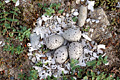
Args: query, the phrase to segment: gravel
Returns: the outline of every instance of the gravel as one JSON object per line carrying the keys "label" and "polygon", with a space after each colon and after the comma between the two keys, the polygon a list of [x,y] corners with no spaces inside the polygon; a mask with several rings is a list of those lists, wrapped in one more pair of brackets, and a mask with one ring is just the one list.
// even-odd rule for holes
{"label": "gravel", "polygon": [[[78,13],[78,9],[72,9],[70,13],[63,13],[63,15],[58,16],[54,14],[50,17],[45,17],[47,16],[42,15],[42,17],[38,18],[37,23],[38,23],[36,27],[33,31],[35,33],[41,37],[39,38],[45,40],[41,42],[41,41],[37,39],[37,41],[39,42],[35,43],[33,38],[29,44],[29,45],[31,44],[32,46],[29,46],[29,51],[28,56],[32,58],[29,59],[33,60],[32,63],[37,63],[40,62],[44,64],[41,66],[36,66],[33,64],[33,66],[38,72],[40,79],[46,78],[49,74],[49,76],[53,75],[55,77],[60,77],[62,73],[62,70],[65,74],[69,74],[71,70],[70,65],[70,61],[69,59],[73,58],[78,60],[80,62],[76,65],[84,66],[84,67],[86,66],[86,62],[91,61],[97,58],[100,54],[105,55],[104,51],[100,48],[105,49],[105,45],[103,44],[98,44],[91,38],[92,34],[90,36],[89,33],[95,32],[94,28],[92,27],[91,26],[88,32],[82,31],[80,31],[83,26],[88,27],[84,24],[93,25],[93,23],[99,24],[100,22],[101,24],[101,20],[100,16],[96,18],[92,17],[91,18],[92,14],[87,13],[88,10],[91,10],[91,13],[92,13],[93,10],[96,11],[96,9],[94,10],[93,8],[94,4],[94,2],[90,1],[86,3],[89,5],[87,6],[83,6],[82,4],[79,10],[79,15]],[[37,47],[37,44],[40,45],[44,45],[46,46],[45,49],[50,49],[49,51],[44,54],[43,53],[41,50],[41,47],[43,46],[39,46],[39,50],[38,48],[34,49],[32,45],[36,45]],[[78,26],[72,19],[75,15],[78,19]],[[36,50],[38,51],[32,55],[35,49]],[[71,54],[76,55],[75,57],[71,56]],[[108,24],[106,22],[102,22],[106,25]],[[91,17],[89,17],[87,19],[88,14]],[[36,57],[36,60],[34,59],[33,58],[34,57]],[[78,4],[79,2],[79,0],[78,0]],[[72,44],[76,43],[75,44],[75,45]],[[44,20],[44,24],[43,23]],[[43,25],[41,25],[42,23]],[[56,41],[57,39],[57,43]],[[64,52],[64,56],[63,54]],[[74,50],[76,51],[73,51]]]}

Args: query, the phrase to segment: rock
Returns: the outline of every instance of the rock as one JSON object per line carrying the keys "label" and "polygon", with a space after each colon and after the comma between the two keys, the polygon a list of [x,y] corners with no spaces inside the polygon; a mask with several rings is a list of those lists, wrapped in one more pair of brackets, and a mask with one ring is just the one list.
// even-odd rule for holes
{"label": "rock", "polygon": [[73,15],[76,16],[80,13],[77,12],[74,12]]}
{"label": "rock", "polygon": [[45,41],[45,43],[47,47],[47,48],[51,49],[55,49],[61,46],[64,42],[64,40],[61,36],[57,35],[53,35],[48,37],[47,37]]}
{"label": "rock", "polygon": [[36,57],[33,57],[32,60],[33,63],[37,62],[36,61]]}
{"label": "rock", "polygon": [[76,0],[76,4],[80,4],[80,0]]}
{"label": "rock", "polygon": [[79,10],[78,25],[81,27],[85,24],[86,17],[87,19],[87,7],[82,5]]}
{"label": "rock", "polygon": [[105,45],[103,44],[99,44],[98,47],[98,49],[105,49]]}
{"label": "rock", "polygon": [[88,9],[92,11],[94,11],[94,7],[95,1],[87,1],[88,5]]}
{"label": "rock", "polygon": [[36,34],[36,33],[34,33],[30,35],[30,41],[33,48],[38,49],[39,47],[38,46],[40,37],[41,36]]}
{"label": "rock", "polygon": [[0,36],[0,47],[3,47],[5,44],[5,40],[1,34]]}
{"label": "rock", "polygon": [[37,25],[41,26],[42,24],[42,20],[43,19],[39,18],[37,20]]}
{"label": "rock", "polygon": [[6,69],[6,66],[5,65],[1,65],[0,68],[0,72]]}
{"label": "rock", "polygon": [[79,28],[70,28],[64,32],[63,35],[64,38],[69,41],[79,41],[81,37],[81,30],[80,32]]}
{"label": "rock", "polygon": [[90,18],[94,19],[99,20],[100,24],[98,25],[102,24],[103,25],[110,25],[109,20],[108,22],[107,15],[106,16],[105,11],[101,8],[97,8],[93,11],[90,11]]}
{"label": "rock", "polygon": [[83,55],[83,48],[81,43],[77,42],[72,42],[69,46],[68,52],[69,50],[69,55],[70,59],[77,59],[81,56]]}
{"label": "rock", "polygon": [[90,38],[85,34],[83,32],[82,36],[87,40],[92,41],[91,38]]}
{"label": "rock", "polygon": [[55,61],[61,64],[65,62],[68,56],[67,47],[65,46],[63,46],[59,48],[55,51],[54,56]]}
{"label": "rock", "polygon": [[60,25],[61,23],[61,17],[60,19],[57,15],[57,20]]}

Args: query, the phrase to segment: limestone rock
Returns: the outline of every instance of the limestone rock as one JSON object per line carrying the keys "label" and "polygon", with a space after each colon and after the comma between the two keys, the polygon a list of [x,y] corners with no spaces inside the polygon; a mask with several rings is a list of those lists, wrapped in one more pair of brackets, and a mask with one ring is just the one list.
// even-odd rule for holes
{"label": "limestone rock", "polygon": [[86,17],[87,19],[87,7],[82,5],[79,10],[78,25],[81,27],[85,24]]}
{"label": "limestone rock", "polygon": [[36,34],[36,33],[34,33],[30,35],[30,39],[31,45],[33,48],[38,49],[39,47],[38,46],[40,37],[41,36]]}
{"label": "limestone rock", "polygon": [[79,28],[76,28],[72,29],[74,28],[70,28],[64,32],[63,35],[64,38],[69,41],[79,41],[81,37],[81,30],[80,32]]}

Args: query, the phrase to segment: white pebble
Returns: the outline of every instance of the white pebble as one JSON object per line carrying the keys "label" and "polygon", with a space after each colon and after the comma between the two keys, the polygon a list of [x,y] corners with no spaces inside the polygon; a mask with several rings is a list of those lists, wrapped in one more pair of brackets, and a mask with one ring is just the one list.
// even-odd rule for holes
{"label": "white pebble", "polygon": [[61,17],[60,19],[57,15],[57,20],[60,25],[61,23]]}
{"label": "white pebble", "polygon": [[72,13],[76,10],[74,9],[72,9],[71,12]]}
{"label": "white pebble", "polygon": [[98,49],[102,49],[100,48],[105,49],[105,45],[103,44],[99,44],[98,47]]}
{"label": "white pebble", "polygon": [[76,4],[80,4],[80,0],[76,0]]}
{"label": "white pebble", "polygon": [[90,20],[90,18],[86,19],[86,20],[87,24]]}
{"label": "white pebble", "polygon": [[36,61],[36,57],[33,57],[32,60],[33,63],[37,62]]}
{"label": "white pebble", "polygon": [[96,55],[98,54],[94,52],[93,55],[93,57],[97,58],[100,57]]}
{"label": "white pebble", "polygon": [[42,67],[34,66],[32,67],[36,69],[34,70],[38,70],[36,71],[41,72],[43,68]]}
{"label": "white pebble", "polygon": [[92,18],[92,22],[95,22],[97,20],[93,19]]}
{"label": "white pebble", "polygon": [[0,41],[0,46],[2,43],[2,41]]}
{"label": "white pebble", "polygon": [[95,57],[91,57],[90,59],[91,61],[97,59]]}
{"label": "white pebble", "polygon": [[69,17],[69,14],[67,12],[66,17]]}
{"label": "white pebble", "polygon": [[40,18],[38,18],[37,22],[40,27],[42,24],[42,19]]}
{"label": "white pebble", "polygon": [[96,20],[96,23],[99,23],[99,20]]}
{"label": "white pebble", "polygon": [[95,30],[91,28],[90,27],[89,31],[92,32]]}
{"label": "white pebble", "polygon": [[77,12],[74,12],[73,15],[76,16],[80,13]]}
{"label": "white pebble", "polygon": [[34,55],[31,53],[26,54],[29,56],[30,56]]}
{"label": "white pebble", "polygon": [[88,9],[92,11],[94,11],[94,7],[95,1],[87,1],[88,5]]}
{"label": "white pebble", "polygon": [[90,41],[92,41],[91,38],[90,38],[86,35],[83,33],[82,36],[86,39]]}

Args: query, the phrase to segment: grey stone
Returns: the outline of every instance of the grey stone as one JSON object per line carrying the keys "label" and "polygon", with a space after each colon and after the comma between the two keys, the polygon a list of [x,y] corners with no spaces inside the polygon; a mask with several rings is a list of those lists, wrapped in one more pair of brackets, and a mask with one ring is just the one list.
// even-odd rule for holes
{"label": "grey stone", "polygon": [[33,57],[32,60],[33,63],[37,62],[36,61],[36,57]]}
{"label": "grey stone", "polygon": [[99,20],[100,24],[98,25],[102,24],[103,25],[110,25],[109,20],[108,22],[107,16],[105,12],[102,8],[96,8],[95,10],[90,12],[90,18],[94,19]]}
{"label": "grey stone", "polygon": [[33,33],[30,35],[30,39],[31,45],[34,49],[38,49],[40,47],[38,47],[40,36],[40,35],[35,34],[37,33]]}
{"label": "grey stone", "polygon": [[63,35],[64,38],[69,41],[79,41],[81,37],[81,30],[80,32],[79,28],[76,28],[72,29],[74,28],[70,28],[64,32]]}
{"label": "grey stone", "polygon": [[81,27],[85,24],[85,21],[87,17],[87,7],[82,5],[81,6],[79,10],[78,25]]}

